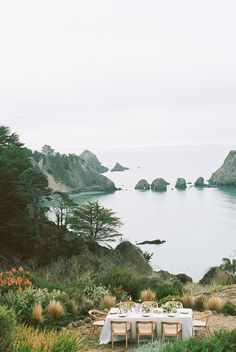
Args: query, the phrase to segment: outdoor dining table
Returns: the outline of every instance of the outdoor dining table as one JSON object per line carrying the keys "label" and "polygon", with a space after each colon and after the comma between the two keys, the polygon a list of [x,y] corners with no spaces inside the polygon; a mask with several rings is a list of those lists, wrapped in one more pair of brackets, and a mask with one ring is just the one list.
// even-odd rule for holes
{"label": "outdoor dining table", "polygon": [[194,335],[193,321],[192,314],[192,309],[185,308],[177,309],[177,313],[163,313],[165,312],[145,314],[139,311],[133,310],[124,314],[120,314],[118,308],[112,308],[109,312],[105,320],[105,322],[100,335],[99,342],[101,344],[108,344],[111,340],[111,321],[128,321],[132,323],[132,329],[131,334],[132,339],[136,339],[136,321],[155,321],[157,324],[157,334],[160,338],[161,332],[161,321],[172,322],[180,322],[182,325],[182,339],[186,339]]}

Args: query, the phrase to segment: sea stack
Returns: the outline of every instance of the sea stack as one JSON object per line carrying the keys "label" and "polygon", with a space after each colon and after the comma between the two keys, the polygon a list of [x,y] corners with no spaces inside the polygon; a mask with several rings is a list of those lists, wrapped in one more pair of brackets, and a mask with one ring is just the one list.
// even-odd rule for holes
{"label": "sea stack", "polygon": [[136,190],[149,190],[151,186],[150,185],[147,181],[146,179],[142,179],[140,180],[139,180],[135,187]]}
{"label": "sea stack", "polygon": [[165,192],[167,189],[167,185],[169,185],[169,183],[162,178],[158,178],[154,180],[153,181],[151,185],[151,189],[154,191],[161,192]]}
{"label": "sea stack", "polygon": [[117,162],[113,168],[112,167],[111,172],[118,172],[127,170],[130,168],[121,165],[121,164]]}
{"label": "sea stack", "polygon": [[230,151],[223,164],[218,170],[213,173],[209,181],[209,185],[212,186],[236,186],[236,150],[232,150],[234,151]]}
{"label": "sea stack", "polygon": [[178,178],[175,185],[175,188],[181,190],[185,190],[187,187],[186,180],[183,178]]}

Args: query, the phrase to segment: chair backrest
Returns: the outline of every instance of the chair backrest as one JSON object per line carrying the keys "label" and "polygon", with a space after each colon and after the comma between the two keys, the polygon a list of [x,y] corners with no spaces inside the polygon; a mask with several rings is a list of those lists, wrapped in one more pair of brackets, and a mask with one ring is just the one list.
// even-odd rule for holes
{"label": "chair backrest", "polygon": [[165,335],[164,327],[165,329],[165,325],[170,326],[175,326],[176,330],[176,336],[178,333],[178,326],[182,324],[181,323],[174,321],[173,322],[167,321],[162,321],[161,324],[161,333],[163,336],[163,331]]}
{"label": "chair backrest", "polygon": [[92,309],[91,311],[90,309],[88,313],[92,321],[104,320],[106,315],[107,315],[107,313],[96,309]]}
{"label": "chair backrest", "polygon": [[111,331],[113,334],[114,330],[114,326],[117,325],[123,325],[125,328],[125,332],[126,334],[129,329],[130,329],[130,325],[131,326],[129,321],[113,321],[109,322],[111,323]]}
{"label": "chair backrest", "polygon": [[208,323],[209,318],[212,314],[212,311],[210,310],[206,310],[197,314],[198,318],[196,319],[200,320],[204,320],[206,323],[207,325]]}
{"label": "chair backrest", "polygon": [[156,321],[151,321],[153,320],[148,321],[144,320],[146,321],[136,321],[136,330],[138,330],[140,324],[141,325],[150,325],[152,331],[153,330],[154,330],[156,326]]}
{"label": "chair backrest", "polygon": [[173,301],[167,301],[166,304],[170,304],[169,303],[174,305],[178,308],[183,308],[183,306],[182,302],[178,301],[177,301],[171,300]]}
{"label": "chair backrest", "polygon": [[149,305],[154,308],[158,308],[158,304],[157,301],[145,301],[141,303],[140,308],[142,311],[142,307],[146,305]]}

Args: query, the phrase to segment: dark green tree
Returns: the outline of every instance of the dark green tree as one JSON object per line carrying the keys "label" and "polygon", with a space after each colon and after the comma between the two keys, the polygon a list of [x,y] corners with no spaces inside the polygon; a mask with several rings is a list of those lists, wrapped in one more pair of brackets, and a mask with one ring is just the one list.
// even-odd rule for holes
{"label": "dark green tree", "polygon": [[0,235],[1,247],[11,248],[14,246],[16,251],[20,251],[25,244],[30,245],[34,241],[35,231],[37,232],[37,220],[44,218],[44,210],[42,206],[42,198],[48,194],[47,183],[46,177],[37,169],[32,166],[27,150],[23,146],[18,137],[15,133],[11,133],[9,128],[4,126],[0,126]]}
{"label": "dark green tree", "polygon": [[56,218],[56,223],[59,230],[60,234],[63,234],[68,228],[68,224],[70,216],[71,216],[76,205],[73,200],[72,201],[68,195],[68,194],[61,192],[55,192],[54,195],[54,204],[52,208],[52,210]]}
{"label": "dark green tree", "polygon": [[107,209],[100,205],[98,201],[88,201],[90,202],[80,205],[78,208],[74,209],[72,216],[70,218],[70,226],[73,231],[84,239],[90,241],[99,243],[103,243],[112,242],[122,235],[119,230],[122,224],[121,219],[115,215],[115,214],[111,209]]}
{"label": "dark green tree", "polygon": [[221,268],[225,270],[226,272],[235,277],[236,275],[236,259],[229,260],[231,259],[228,258],[223,258],[222,261]]}

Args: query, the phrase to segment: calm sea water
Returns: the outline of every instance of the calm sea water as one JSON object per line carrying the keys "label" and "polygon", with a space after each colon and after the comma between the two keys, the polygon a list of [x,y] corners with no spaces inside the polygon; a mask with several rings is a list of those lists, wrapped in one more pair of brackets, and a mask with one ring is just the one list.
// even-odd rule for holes
{"label": "calm sea water", "polygon": [[[177,177],[183,177],[188,181],[194,182],[199,175],[208,180],[211,175],[223,162],[230,149],[236,149],[236,145],[215,145],[213,146],[203,146],[143,148],[117,149],[100,151],[97,155],[105,166],[113,167],[116,161],[130,168],[129,170],[124,172],[106,173],[121,190],[111,194],[95,194],[77,195],[73,197],[76,202],[80,203],[93,199],[97,199],[106,207],[112,208],[122,219],[124,223],[122,230],[124,237],[134,243],[145,240],[162,239],[167,242],[159,246],[151,245],[144,245],[140,248],[154,253],[152,260],[152,265],[155,270],[163,269],[173,273],[185,273],[198,281],[211,266],[219,265],[223,257],[235,258],[236,252],[236,188],[218,189],[214,188],[199,190],[189,186],[186,191],[178,191],[174,187]],[[133,188],[139,179],[146,178],[149,182],[158,177],[162,177],[171,183],[167,192],[163,193],[148,191],[138,191]]]}

